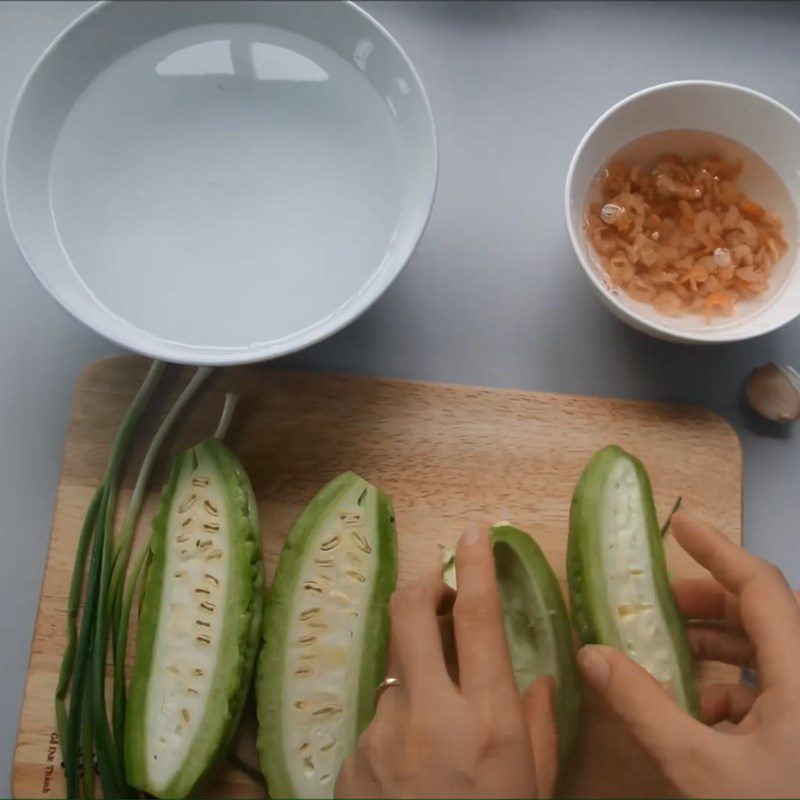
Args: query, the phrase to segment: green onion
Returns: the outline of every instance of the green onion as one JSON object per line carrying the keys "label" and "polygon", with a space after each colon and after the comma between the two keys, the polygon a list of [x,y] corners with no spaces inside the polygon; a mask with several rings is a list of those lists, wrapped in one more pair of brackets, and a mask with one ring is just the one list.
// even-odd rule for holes
{"label": "green onion", "polygon": [[91,698],[89,693],[85,693],[82,721],[81,737],[82,785],[84,797],[94,797],[95,791],[95,782],[93,736],[91,709]]}
{"label": "green onion", "polygon": [[[79,538],[67,607],[67,645],[61,665],[55,700],[57,725],[64,759],[68,797],[94,797],[95,786],[93,757],[96,753],[103,793],[106,798],[132,796],[124,772],[123,743],[125,704],[125,658],[129,618],[137,584],[148,554],[146,545],[136,556],[129,580],[125,580],[136,527],[152,470],[160,449],[179,415],[211,372],[211,368],[199,368],[161,423],[145,455],[118,537],[114,536],[114,522],[122,463],[135,430],[164,370],[163,363],[154,362],[124,417],[116,435],[105,474],[89,505]],[[110,726],[106,702],[106,656],[110,632],[114,659],[113,707]],[[83,605],[79,628],[77,618]]]}
{"label": "green onion", "polygon": [[[101,582],[108,529],[113,522],[118,478],[123,456],[146,405],[153,393],[164,369],[163,363],[154,362],[124,417],[117,433],[105,475],[96,495],[87,512],[87,518],[81,533],[71,589],[77,588],[75,597],[69,597],[77,604],[81,588],[83,572],[85,556],[90,540],[92,545],[80,630],[74,650],[69,648],[62,662],[62,674],[57,691],[56,714],[63,705],[63,695],[70,690],[69,711],[63,725],[62,752],[64,757],[68,797],[78,797],[80,792],[78,764],[79,738],[88,728],[80,726],[84,711],[87,670],[99,662],[104,668],[105,646],[97,646],[97,634],[105,629],[104,599]],[[97,697],[91,692],[92,730],[97,746],[98,763],[105,797],[122,795],[124,788],[120,783],[121,766],[113,753],[109,761],[102,723],[108,728],[105,709],[98,709]],[[83,760],[91,766],[92,755],[83,752]],[[100,692],[104,689],[102,672]]]}
{"label": "green onion", "polygon": [[102,484],[95,492],[88,509],[80,535],[67,606],[67,644],[62,661],[56,692],[56,717],[59,740],[62,744],[66,742],[67,715],[66,708],[66,698],[75,661],[75,650],[77,642],[77,623],[87,558],[92,539],[103,490]]}
{"label": "green onion", "polygon": [[104,798],[129,796],[125,786],[123,767],[115,749],[108,719],[105,698],[105,668],[109,618],[107,599],[111,568],[111,549],[113,545],[113,527],[121,459],[110,468],[103,510],[104,521],[103,530],[96,541],[100,548],[100,571],[94,622],[95,626],[91,658],[91,705],[95,747]]}

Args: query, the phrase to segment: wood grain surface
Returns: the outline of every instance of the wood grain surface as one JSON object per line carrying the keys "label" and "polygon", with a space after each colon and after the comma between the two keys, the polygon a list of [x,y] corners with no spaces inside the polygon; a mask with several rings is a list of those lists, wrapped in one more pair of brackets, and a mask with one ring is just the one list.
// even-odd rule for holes
{"label": "wood grain surface", "polygon": [[[167,443],[136,536],[143,537],[151,519],[169,455],[212,434],[226,391],[236,391],[242,398],[227,440],[250,474],[260,507],[267,579],[271,579],[285,535],[302,507],[322,485],[343,470],[352,469],[393,496],[398,526],[401,584],[438,564],[439,545],[453,545],[466,521],[509,520],[535,536],[563,582],[569,502],[575,481],[595,449],[614,442],[637,454],[648,465],[661,518],[680,494],[686,507],[712,520],[737,542],[741,533],[741,454],[738,439],[728,424],[710,412],[694,408],[472,387],[283,372],[257,366],[216,371]],[[60,750],[54,724],[53,696],[65,639],[66,600],[78,533],[91,494],[102,475],[115,430],[148,365],[142,358],[116,358],[92,364],[78,379],[66,444],[15,756],[13,790],[17,797],[64,797]],[[563,792],[579,796],[658,796],[671,792],[647,759],[595,699],[586,696],[581,741],[564,777]],[[144,421],[126,469],[121,501],[124,506],[149,436],[191,371],[171,366]],[[224,763],[206,796],[264,797],[263,786],[231,762]],[[673,576],[700,575],[703,571],[670,542],[667,553]],[[253,719],[248,712],[235,745],[242,760],[253,763]],[[718,679],[729,671],[717,665],[701,669],[698,680]]]}

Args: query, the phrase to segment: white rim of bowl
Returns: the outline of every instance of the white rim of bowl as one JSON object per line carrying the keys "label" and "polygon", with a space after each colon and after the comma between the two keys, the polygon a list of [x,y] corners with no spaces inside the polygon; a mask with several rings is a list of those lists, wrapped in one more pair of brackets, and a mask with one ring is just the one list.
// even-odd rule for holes
{"label": "white rim of bowl", "polygon": [[568,233],[578,262],[595,287],[622,315],[625,320],[642,332],[657,331],[672,340],[679,339],[687,343],[710,344],[721,344],[742,341],[771,333],[789,323],[800,315],[800,308],[793,314],[768,325],[757,333],[738,332],[734,329],[710,340],[705,334],[691,331],[683,331],[644,317],[634,310],[623,305],[602,280],[594,267],[583,258],[579,245],[579,232],[575,231],[571,218],[570,197],[575,167],[587,143],[601,125],[621,108],[645,95],[680,86],[712,86],[730,89],[753,96],[772,105],[789,116],[800,126],[800,117],[782,103],[759,91],[728,82],[700,79],[687,79],[659,84],[637,91],[614,104],[595,121],[581,139],[570,162],[565,185],[564,206]]}
{"label": "white rim of bowl", "polygon": [[[239,348],[231,352],[199,348],[197,353],[185,352],[193,346],[169,342],[135,326],[123,317],[132,330],[118,337],[109,335],[102,324],[84,319],[50,290],[29,257],[16,230],[9,200],[7,173],[10,142],[19,107],[34,76],[42,64],[69,34],[89,17],[110,5],[115,0],[98,0],[66,26],[42,52],[26,75],[14,101],[6,130],[0,169],[0,179],[9,227],[16,245],[28,267],[48,296],[73,318],[105,339],[134,352],[151,358],[179,364],[218,366],[233,366],[273,360],[303,350],[332,336],[356,320],[383,295],[401,274],[414,254],[424,234],[431,216],[438,186],[439,164],[438,140],[434,117],[427,91],[415,66],[395,37],[370,14],[351,0],[343,0],[342,5],[347,6],[363,17],[389,41],[405,63],[419,88],[427,121],[431,130],[433,163],[429,202],[412,232],[414,244],[401,256],[397,267],[381,281],[374,280],[375,272],[356,296],[347,302],[353,304],[341,316],[334,314],[312,326],[310,335],[303,336],[309,328],[296,332],[278,342],[253,348]],[[146,344],[136,341],[136,331],[140,331],[149,338]],[[103,306],[108,315],[115,313]],[[158,342],[150,347],[150,338]]]}

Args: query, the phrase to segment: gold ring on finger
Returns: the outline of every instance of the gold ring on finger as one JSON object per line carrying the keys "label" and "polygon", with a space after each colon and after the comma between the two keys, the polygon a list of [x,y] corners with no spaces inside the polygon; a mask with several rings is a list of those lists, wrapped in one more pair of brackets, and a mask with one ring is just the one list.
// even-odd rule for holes
{"label": "gold ring on finger", "polygon": [[385,677],[378,685],[376,692],[376,705],[383,693],[389,688],[399,686],[401,685],[400,679],[396,677]]}

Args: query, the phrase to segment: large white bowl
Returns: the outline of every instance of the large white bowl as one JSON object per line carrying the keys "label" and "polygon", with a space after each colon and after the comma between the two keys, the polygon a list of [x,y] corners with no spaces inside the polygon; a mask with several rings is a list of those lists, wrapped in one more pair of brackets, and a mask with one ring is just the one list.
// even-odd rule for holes
{"label": "large white bowl", "polygon": [[73,315],[117,343],[154,357],[177,362],[228,364],[269,359],[301,348],[338,331],[372,304],[400,273],[420,239],[431,211],[437,176],[437,149],[431,109],[418,75],[399,45],[377,22],[350,2],[163,2],[141,1],[98,3],[66,29],[46,51],[25,81],[12,117],[4,157],[4,188],[12,229],[23,255],[46,290]]}
{"label": "large white bowl", "polygon": [[[616,316],[639,330],[667,340],[688,343],[719,343],[748,339],[773,331],[800,315],[800,284],[798,211],[800,196],[800,118],[787,108],[761,93],[735,85],[710,81],[681,81],[651,87],[622,100],[599,118],[582,139],[571,162],[566,181],[565,208],[568,231],[579,262],[602,301]],[[625,145],[648,134],[671,130],[708,131],[735,140],[757,154],[772,167],[788,189],[789,197],[783,206],[773,208],[784,221],[789,250],[777,265],[767,295],[753,302],[740,302],[734,316],[707,323],[700,315],[671,317],[660,314],[649,304],[638,302],[609,286],[594,252],[585,234],[585,207],[593,179],[613,155]],[[772,198],[759,196],[760,186],[749,183],[755,179],[745,171],[741,181],[742,189],[772,206]]]}

